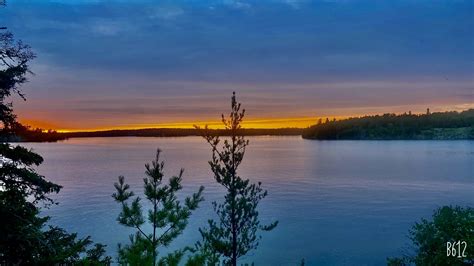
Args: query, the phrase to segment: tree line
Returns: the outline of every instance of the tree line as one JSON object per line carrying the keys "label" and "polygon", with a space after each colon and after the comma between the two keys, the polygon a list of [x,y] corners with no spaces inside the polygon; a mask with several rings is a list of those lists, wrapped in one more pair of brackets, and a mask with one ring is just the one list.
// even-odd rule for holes
{"label": "tree line", "polygon": [[427,139],[474,139],[474,109],[458,112],[454,111],[450,112],[442,112],[430,113],[428,109],[426,114],[417,115],[410,112],[400,115],[392,114],[358,117],[335,121],[327,119],[324,123],[320,119],[317,124],[310,127],[303,132],[302,136],[307,139],[330,140],[346,139],[347,140],[384,140]]}
{"label": "tree line", "polygon": [[[188,129],[184,128],[151,128],[149,129],[141,129],[119,130],[110,130],[104,131],[84,132],[57,133],[57,137],[62,138],[100,137],[122,137],[127,136],[150,137],[175,137],[196,136],[200,136],[203,134],[199,129],[193,128]],[[243,136],[263,136],[261,135],[276,136],[301,135],[302,129],[298,128],[282,128],[270,129],[240,128],[237,133]],[[207,134],[218,136],[230,136],[231,132],[225,129],[207,129]]]}
{"label": "tree line", "polygon": [[[429,113],[418,115],[410,112],[399,115],[389,113],[382,115],[367,116],[350,118],[342,120],[319,120],[316,124],[306,129],[298,128],[259,129],[243,128],[239,129],[239,134],[246,136],[287,136],[296,135],[308,139],[331,140],[403,140],[411,139],[424,140],[474,139],[474,108],[460,112],[453,111]],[[5,136],[0,136],[0,141],[19,142],[53,142],[73,138],[100,137],[124,137],[128,136],[149,137],[170,137],[201,136],[200,130],[193,128],[159,128],[139,129],[72,132],[58,132],[54,130],[34,129],[17,122],[14,126],[15,135]],[[229,136],[230,132],[224,129],[207,129],[208,134],[223,136]]]}
{"label": "tree line", "polygon": [[[8,136],[8,139],[0,139],[1,141],[16,142],[54,142],[74,138],[105,137],[126,137],[130,136],[139,137],[175,137],[200,136],[201,134],[199,130],[194,128],[159,128],[137,129],[110,130],[96,131],[68,132],[58,132],[54,130],[46,130],[39,128],[32,128],[18,123],[15,132],[17,133],[13,136]],[[286,136],[301,135],[304,129],[298,128],[283,128],[267,129],[245,128],[241,128],[238,133],[244,136]],[[229,136],[230,133],[224,129],[208,129],[208,134],[223,136]]]}

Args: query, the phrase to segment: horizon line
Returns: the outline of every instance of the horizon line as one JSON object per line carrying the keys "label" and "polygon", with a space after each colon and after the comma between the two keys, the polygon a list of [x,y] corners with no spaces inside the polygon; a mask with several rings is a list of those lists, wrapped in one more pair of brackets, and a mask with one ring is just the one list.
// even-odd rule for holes
{"label": "horizon line", "polygon": [[[41,121],[35,121],[23,120],[24,125],[28,126],[34,129],[41,129],[45,132],[52,130],[61,133],[98,132],[120,130],[136,130],[159,129],[194,129],[196,125],[199,126],[208,126],[209,129],[223,129],[222,123],[220,120],[208,121],[184,122],[145,124],[128,125],[107,127],[85,128],[49,128],[40,126]],[[305,117],[283,118],[264,118],[247,120],[243,122],[243,129],[271,129],[275,130],[280,129],[304,129],[316,124],[319,119],[342,120],[367,116],[384,115],[376,112],[376,114],[333,116],[317,116]],[[435,111],[431,113],[446,112],[460,112],[469,110],[473,108],[467,108],[463,110],[441,111]],[[410,112],[414,115],[424,114],[427,112]],[[388,113],[397,115],[406,114],[407,112],[402,113],[390,112]]]}
{"label": "horizon line", "polygon": [[[202,126],[200,127],[208,126],[209,129],[223,129],[221,120],[207,121],[185,122],[160,123],[152,124],[143,124],[129,125],[105,127],[85,128],[46,128],[40,126],[41,122],[24,120],[24,124],[29,126],[32,128],[38,128],[44,131],[53,130],[59,133],[95,132],[119,130],[134,130],[157,129],[194,129],[194,126]],[[348,118],[352,116],[329,116],[319,117],[314,116],[310,117],[280,118],[268,118],[254,119],[243,121],[243,129],[283,129],[287,128],[302,129],[306,128],[317,123],[318,119],[329,118],[339,120]]]}

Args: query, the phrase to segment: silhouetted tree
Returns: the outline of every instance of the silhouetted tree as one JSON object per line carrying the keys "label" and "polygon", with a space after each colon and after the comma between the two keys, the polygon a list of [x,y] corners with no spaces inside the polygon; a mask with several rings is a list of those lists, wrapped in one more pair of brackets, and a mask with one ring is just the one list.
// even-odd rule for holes
{"label": "silhouetted tree", "polygon": [[[389,258],[387,262],[391,266],[414,265],[474,265],[474,247],[469,244],[474,242],[474,209],[469,207],[463,208],[458,206],[454,207],[443,206],[435,211],[431,221],[424,219],[414,225],[409,233],[409,237],[416,251],[415,255],[408,255],[398,258]],[[455,250],[462,252],[453,256],[447,256],[447,242],[453,243],[459,241],[465,241],[465,246],[460,243],[459,251],[457,245]]]}
{"label": "silhouetted tree", "polygon": [[0,31],[0,117],[2,124],[0,133],[2,138],[12,134],[17,124],[16,117],[13,111],[11,102],[6,102],[6,98],[14,94],[18,94],[22,99],[26,99],[19,89],[19,86],[27,81],[26,74],[29,73],[29,62],[36,57],[35,56],[28,45],[23,44],[21,41],[16,42],[13,37],[13,34],[7,31]]}
{"label": "silhouetted tree", "polygon": [[44,230],[45,223],[49,220],[49,217],[39,217],[40,205],[47,207],[54,201],[48,196],[52,193],[58,193],[61,186],[48,181],[33,168],[43,163],[43,157],[21,146],[12,146],[5,141],[14,138],[19,124],[13,111],[12,103],[7,101],[8,97],[14,94],[26,99],[18,87],[26,81],[26,75],[29,71],[29,62],[35,57],[29,46],[13,39],[13,35],[9,32],[0,32],[0,137],[1,141],[0,150],[0,265],[52,265],[76,262],[109,264],[110,257],[103,258],[104,252],[103,246],[99,245],[90,250],[86,249],[91,243],[89,237],[77,240],[75,234],[69,234],[60,228],[54,227]]}
{"label": "silhouetted tree", "polygon": [[[177,265],[184,253],[185,249],[175,251],[158,260],[158,253],[157,249],[161,246],[165,247],[169,245],[177,236],[181,234],[187,225],[191,212],[197,208],[199,203],[203,200],[202,195],[203,187],[201,186],[198,191],[191,196],[186,198],[183,205],[177,198],[175,193],[182,189],[181,183],[184,170],[183,168],[178,175],[170,178],[167,185],[164,185],[163,174],[164,162],[160,160],[160,150],[157,150],[156,157],[154,161],[150,164],[145,165],[146,169],[144,181],[144,193],[146,198],[151,204],[151,208],[148,212],[147,219],[144,217],[142,209],[141,198],[137,197],[129,202],[130,198],[134,196],[133,192],[129,191],[129,185],[125,183],[124,176],[118,178],[119,182],[114,184],[117,192],[112,195],[114,199],[122,205],[122,210],[117,219],[120,224],[133,228],[137,230],[136,234],[130,236],[131,243],[123,247],[119,244],[119,263],[123,265]],[[152,229],[151,233],[146,233],[143,228],[146,221],[151,225]]]}
{"label": "silhouetted tree", "polygon": [[236,101],[235,91],[231,100],[231,112],[228,118],[222,117],[222,122],[230,138],[224,140],[222,146],[220,137],[209,132],[207,128],[201,129],[197,126],[204,138],[211,147],[213,159],[209,162],[216,181],[226,189],[227,193],[222,203],[213,202],[213,206],[218,216],[218,220],[208,220],[208,228],[201,228],[202,242],[198,242],[197,248],[202,253],[191,259],[188,264],[194,265],[207,260],[207,264],[215,264],[223,258],[223,262],[227,265],[237,265],[238,259],[249,251],[257,248],[261,237],[258,233],[259,230],[269,231],[277,227],[277,221],[267,225],[262,225],[259,219],[259,213],[257,209],[260,200],[267,196],[267,192],[261,188],[261,183],[251,184],[249,179],[245,179],[239,176],[237,171],[244,157],[246,148],[249,143],[240,133],[241,125],[246,110],[241,110],[241,104]]}
{"label": "silhouetted tree", "polygon": [[45,230],[42,245],[50,248],[43,248],[38,255],[34,265],[111,265],[111,257],[107,256],[104,256],[106,246],[101,244],[96,244],[91,248],[87,249],[93,242],[91,241],[89,236],[82,239],[77,239],[77,234],[73,233],[71,234],[58,227],[51,227],[46,232]]}
{"label": "silhouetted tree", "polygon": [[42,227],[48,219],[47,217],[39,217],[39,208],[35,205],[42,201],[53,202],[47,195],[53,192],[58,193],[61,187],[45,180],[44,177],[36,173],[32,167],[41,164],[43,160],[39,155],[19,146],[13,147],[3,142],[0,146],[0,215],[2,219],[0,226],[0,264],[5,263],[20,263],[33,264],[35,261],[35,253],[40,253],[42,245],[43,237]]}

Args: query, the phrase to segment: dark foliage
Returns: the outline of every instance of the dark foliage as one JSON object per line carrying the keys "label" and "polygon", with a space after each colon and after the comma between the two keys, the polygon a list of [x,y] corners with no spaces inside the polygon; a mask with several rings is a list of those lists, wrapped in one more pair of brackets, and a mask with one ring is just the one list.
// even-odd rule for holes
{"label": "dark foliage", "polygon": [[422,115],[404,114],[402,115],[388,114],[372,116],[367,116],[359,118],[350,118],[345,120],[335,121],[329,121],[315,125],[307,129],[303,133],[303,137],[308,139],[331,140],[346,139],[350,140],[363,139],[386,140],[409,139],[474,139],[474,109],[461,112],[449,112],[429,113]]}
{"label": "dark foliage", "polygon": [[7,31],[0,31],[0,119],[1,121],[0,138],[5,138],[13,134],[13,131],[17,125],[16,116],[13,112],[13,107],[11,102],[6,102],[6,98],[14,94],[18,94],[22,99],[26,99],[19,89],[19,86],[27,81],[26,74],[30,72],[28,63],[35,57],[29,46],[24,44],[20,41],[16,42],[13,37],[13,34]]}
{"label": "dark foliage", "polygon": [[13,95],[18,95],[21,99],[26,100],[25,96],[19,89],[21,85],[27,81],[26,75],[31,72],[29,69],[29,62],[35,58],[35,54],[31,50],[29,46],[20,41],[15,41],[12,33],[0,29],[0,119],[1,123],[0,128],[0,141],[4,142],[27,141],[54,141],[65,138],[60,136],[54,131],[44,132],[39,129],[33,130],[26,126],[21,125],[16,119],[16,116],[13,111],[13,103],[7,102],[7,98]]}
{"label": "dark foliage", "polygon": [[58,193],[61,187],[44,179],[44,177],[35,172],[32,166],[37,166],[42,163],[43,160],[41,156],[25,148],[19,146],[13,147],[7,144],[3,143],[0,146],[0,154],[3,160],[0,170],[0,180],[2,187],[2,192],[7,198],[11,197],[12,198],[21,197],[25,198],[30,197],[32,198],[32,204],[38,203],[40,201],[46,200],[50,202],[52,201],[48,196],[49,193]]}
{"label": "dark foliage", "polygon": [[95,244],[93,248],[87,249],[87,247],[93,243],[89,237],[81,239],[77,239],[77,234],[75,233],[70,234],[58,227],[51,227],[46,231],[44,232],[40,250],[38,250],[37,257],[35,260],[35,264],[44,265],[74,265],[109,265],[111,262],[111,258],[107,256],[104,256],[105,252],[105,245],[99,244]]}
{"label": "dark foliage", "polygon": [[29,126],[25,126],[19,123],[16,123],[14,128],[11,130],[16,134],[12,135],[8,135],[0,137],[0,141],[17,142],[54,142],[67,139],[65,135],[52,130],[45,131],[45,130],[39,128],[33,129]]}
{"label": "dark foliage", "polygon": [[4,141],[16,138],[16,130],[22,126],[16,121],[12,103],[5,100],[14,94],[26,99],[19,89],[20,85],[26,82],[26,74],[30,73],[28,63],[35,57],[29,47],[21,42],[15,42],[11,33],[7,32],[0,32],[0,119],[1,123],[0,132],[0,183],[0,265],[50,265],[75,263],[89,265],[110,264],[110,257],[103,258],[104,250],[103,245],[97,245],[91,249],[86,248],[92,243],[88,237],[78,240],[76,234],[69,234],[60,228],[54,227],[44,230],[45,225],[49,217],[40,217],[40,203],[47,207],[54,201],[50,198],[50,193],[58,193],[61,186],[48,181],[41,175],[36,172],[34,168],[43,162],[43,158],[32,151],[20,146],[12,146]]}
{"label": "dark foliage", "polygon": [[[11,140],[14,141],[43,142],[48,141],[56,141],[71,138],[98,137],[124,137],[128,136],[149,137],[175,137],[196,136],[200,136],[199,131],[195,129],[175,128],[158,128],[142,129],[120,130],[95,131],[89,132],[70,132],[64,133],[52,131],[46,131],[39,129],[34,130],[24,127],[23,131],[18,133],[18,138]],[[303,129],[297,128],[280,128],[276,129],[240,129],[240,134],[247,136],[259,136],[263,135],[276,136],[301,135]],[[229,132],[225,130],[219,130],[208,130],[211,134],[223,136],[228,136]]]}
{"label": "dark foliage", "polygon": [[237,102],[234,92],[231,102],[231,112],[228,119],[222,115],[222,121],[229,137],[221,143],[220,137],[210,132],[206,129],[196,128],[201,131],[204,138],[211,147],[213,159],[209,162],[216,181],[228,191],[222,203],[213,202],[213,207],[218,216],[218,220],[209,220],[207,228],[200,229],[202,241],[197,243],[196,249],[200,252],[189,261],[187,265],[197,265],[204,262],[211,265],[217,264],[222,260],[225,265],[237,265],[238,259],[252,250],[257,248],[261,237],[257,231],[269,231],[277,227],[277,221],[265,226],[261,224],[257,208],[260,201],[267,196],[267,191],[261,188],[261,183],[252,184],[249,179],[245,179],[239,176],[237,171],[244,158],[246,148],[249,143],[241,133],[241,124],[246,110],[241,110],[241,104]]}
{"label": "dark foliage", "polygon": [[87,249],[92,243],[89,237],[78,239],[76,234],[70,234],[58,227],[53,227],[43,230],[50,217],[41,217],[39,204],[44,203],[46,207],[53,202],[48,194],[60,192],[60,186],[44,179],[44,177],[35,172],[31,165],[37,165],[43,160],[40,156],[22,147],[11,147],[7,144],[0,144],[0,159],[4,161],[0,163],[0,185],[3,189],[0,193],[0,216],[2,220],[0,227],[0,264],[41,265],[53,265],[71,263],[89,265],[110,265],[110,257],[105,256],[104,246],[96,243],[93,248]]}
{"label": "dark foliage", "polygon": [[[186,249],[178,250],[158,259],[158,247],[166,247],[176,238],[181,234],[186,227],[192,211],[198,208],[199,203],[203,200],[202,195],[204,187],[201,186],[198,191],[190,197],[186,197],[183,205],[177,198],[175,193],[182,189],[181,183],[184,170],[182,168],[179,174],[170,178],[167,185],[164,184],[164,162],[160,160],[160,150],[158,150],[154,161],[150,164],[145,165],[146,169],[144,181],[144,193],[151,206],[146,219],[143,214],[141,198],[137,197],[133,200],[129,199],[134,196],[133,192],[129,191],[130,186],[126,184],[123,175],[118,178],[119,182],[114,184],[117,192],[112,195],[115,200],[122,205],[122,210],[117,219],[120,224],[137,230],[136,234],[130,236],[130,244],[123,246],[119,245],[119,256],[118,260],[121,265],[178,265]],[[152,228],[152,233],[146,233],[143,228],[147,220]]]}
{"label": "dark foliage", "polygon": [[[16,131],[15,129],[16,134],[13,138],[11,135],[9,139],[3,139],[3,141],[16,142],[54,142],[71,138],[107,137],[124,137],[128,136],[147,137],[175,137],[196,136],[200,136],[200,132],[195,129],[175,128],[158,128],[142,129],[120,130],[115,130],[83,132],[57,132],[53,130],[44,130],[39,128],[33,129],[29,127],[18,124]],[[241,129],[241,134],[247,136],[260,136],[264,135],[273,136],[280,136],[301,135],[304,129],[298,128],[279,128],[277,129]],[[227,132],[224,130],[209,130],[213,134],[222,136],[226,136]]]}
{"label": "dark foliage", "polygon": [[[458,206],[454,207],[443,206],[435,211],[431,221],[424,219],[414,225],[409,233],[409,237],[413,245],[418,252],[414,255],[407,255],[400,258],[388,258],[388,265],[472,265],[474,265],[474,246],[469,244],[474,243],[474,209],[469,207],[463,208]],[[467,245],[464,253],[467,257],[447,256],[447,242],[455,242],[458,241],[466,241]]]}

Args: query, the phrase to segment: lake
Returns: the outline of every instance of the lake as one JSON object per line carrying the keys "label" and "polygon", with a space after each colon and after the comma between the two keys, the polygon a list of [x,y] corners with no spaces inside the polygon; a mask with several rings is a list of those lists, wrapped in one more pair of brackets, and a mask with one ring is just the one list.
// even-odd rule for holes
{"label": "lake", "polygon": [[[387,257],[401,255],[409,246],[407,234],[412,224],[423,217],[429,218],[436,207],[453,204],[474,206],[474,141],[319,141],[305,140],[300,137],[263,137],[250,137],[250,144],[239,174],[256,182],[261,181],[269,193],[260,206],[260,214],[263,221],[279,220],[279,226],[271,232],[265,232],[259,248],[246,256],[242,261],[254,262],[258,265],[296,265],[304,258],[307,265],[384,265]],[[142,179],[145,171],[144,164],[152,160],[158,147],[162,149],[166,173],[170,175],[178,174],[180,168],[185,168],[182,195],[188,195],[204,184],[205,203],[191,216],[189,226],[170,248],[182,247],[192,244],[200,238],[197,228],[205,225],[208,218],[214,216],[210,203],[223,197],[223,190],[214,181],[207,162],[211,156],[211,150],[200,137],[157,138],[123,137],[119,138],[95,138],[73,139],[56,143],[24,143],[43,156],[46,161],[37,170],[49,179],[62,185],[63,189],[55,198],[60,203],[43,212],[54,217],[50,222],[75,232],[82,236],[91,235],[94,241],[107,244],[109,255],[115,256],[118,242],[127,243],[132,231],[118,224],[116,218],[120,208],[110,195],[115,191],[113,185],[119,175],[124,175],[136,194],[142,194]]]}

